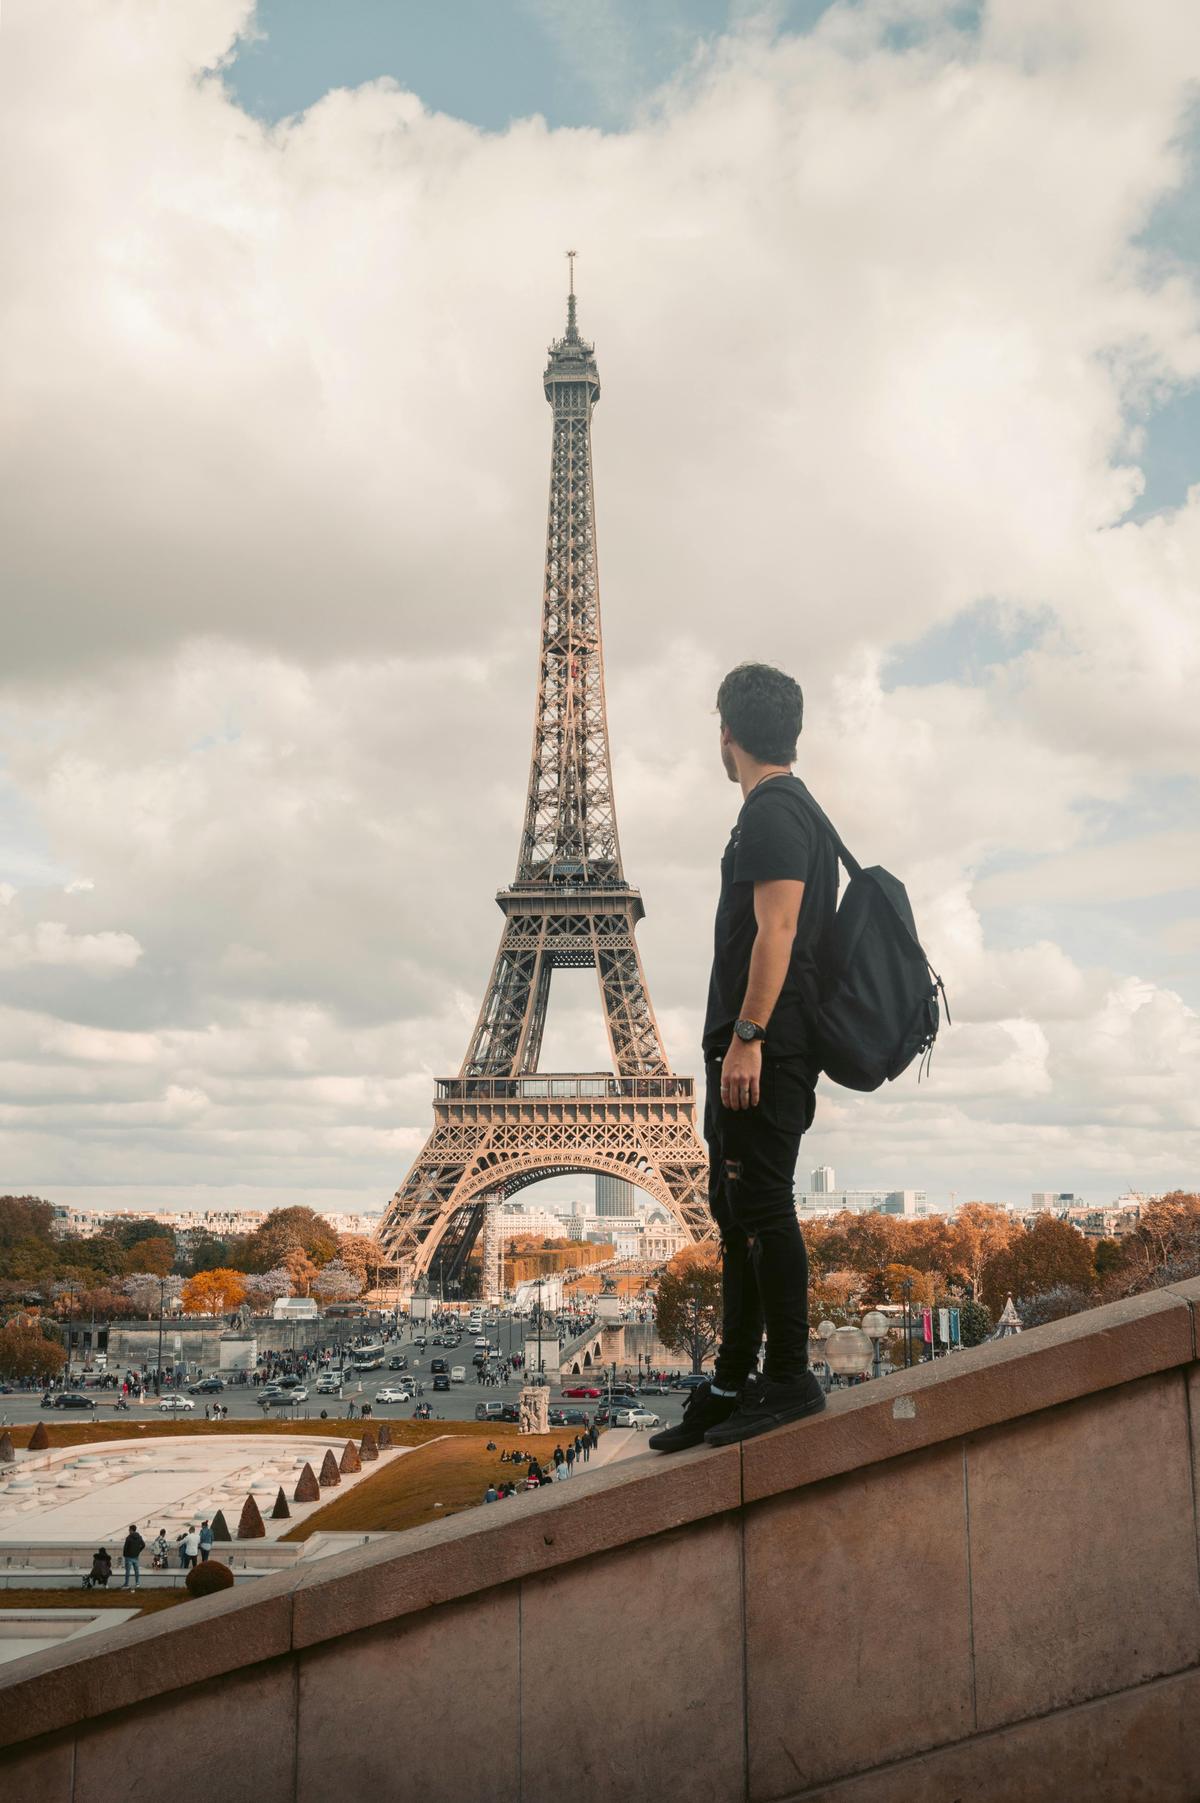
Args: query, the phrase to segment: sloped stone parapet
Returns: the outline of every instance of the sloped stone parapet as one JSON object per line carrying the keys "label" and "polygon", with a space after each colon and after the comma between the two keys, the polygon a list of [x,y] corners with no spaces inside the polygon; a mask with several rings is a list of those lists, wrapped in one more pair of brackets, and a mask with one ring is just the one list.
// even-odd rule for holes
{"label": "sloped stone parapet", "polygon": [[[116,1773],[137,1772],[147,1797],[322,1803],[333,1783],[347,1795],[394,1795],[396,1750],[389,1736],[343,1734],[346,1694],[368,1720],[403,1711],[406,1787],[434,1798],[446,1790],[445,1696],[457,1682],[481,1703],[453,1747],[454,1792],[509,1803],[539,1803],[569,1776],[590,1803],[736,1803],[944,1803],[952,1797],[1043,1803],[1138,1796],[1185,1803],[1200,1795],[1200,1537],[1200,1367],[1195,1354],[1200,1281],[1144,1295],[833,1394],[823,1414],[740,1446],[661,1457],[646,1451],[577,1479],[352,1548],[106,1632],[93,1652],[71,1642],[0,1668],[0,1794],[58,1797],[84,1803],[118,1792]],[[586,1670],[590,1709],[577,1710],[580,1670]]]}

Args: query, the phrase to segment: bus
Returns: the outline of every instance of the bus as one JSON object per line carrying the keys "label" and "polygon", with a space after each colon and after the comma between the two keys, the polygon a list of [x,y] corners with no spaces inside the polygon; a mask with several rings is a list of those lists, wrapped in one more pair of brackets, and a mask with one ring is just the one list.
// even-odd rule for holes
{"label": "bus", "polygon": [[378,1343],[349,1349],[351,1368],[355,1375],[384,1368],[385,1349],[382,1343]]}

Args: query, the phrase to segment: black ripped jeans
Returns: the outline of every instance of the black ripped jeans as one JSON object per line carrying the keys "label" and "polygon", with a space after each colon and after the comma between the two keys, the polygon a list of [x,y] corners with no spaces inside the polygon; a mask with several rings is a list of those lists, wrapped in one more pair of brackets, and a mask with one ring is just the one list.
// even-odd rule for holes
{"label": "black ripped jeans", "polygon": [[713,1382],[725,1391],[740,1388],[755,1367],[766,1328],[765,1378],[783,1383],[799,1378],[808,1365],[808,1257],[795,1211],[794,1176],[802,1135],[811,1124],[815,1110],[814,1075],[805,1058],[763,1058],[760,1103],[749,1109],[729,1110],[720,1097],[722,1054],[705,1058],[707,1086],[704,1127],[709,1153],[709,1204],[721,1236],[723,1321]]}

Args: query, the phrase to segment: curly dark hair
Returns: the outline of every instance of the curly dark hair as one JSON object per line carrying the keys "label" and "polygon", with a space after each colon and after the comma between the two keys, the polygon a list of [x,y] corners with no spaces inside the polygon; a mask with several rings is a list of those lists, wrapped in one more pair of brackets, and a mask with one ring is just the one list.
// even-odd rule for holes
{"label": "curly dark hair", "polygon": [[771,666],[757,663],[744,663],[731,670],[721,682],[717,696],[717,707],[723,727],[727,726],[735,743],[761,763],[791,764],[794,760],[803,718],[803,696],[800,686],[789,675]]}

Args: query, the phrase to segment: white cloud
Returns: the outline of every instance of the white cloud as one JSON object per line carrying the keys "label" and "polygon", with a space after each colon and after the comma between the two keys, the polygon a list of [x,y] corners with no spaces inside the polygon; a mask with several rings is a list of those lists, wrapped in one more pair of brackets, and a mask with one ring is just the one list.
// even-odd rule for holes
{"label": "white cloud", "polygon": [[[29,1186],[209,1187],[383,1199],[428,1126],[431,1076],[458,1067],[500,928],[490,893],[512,875],[528,757],[549,420],[538,386],[546,338],[560,326],[560,250],[578,244],[582,326],[596,336],[604,396],[596,420],[599,531],[618,805],[627,872],[647,895],[642,951],[673,1058],[694,1070],[718,852],[736,807],[715,763],[712,695],[729,663],[760,655],[797,670],[809,698],[803,769],[858,854],[903,875],[956,1014],[929,1081],[862,1101],[829,1090],[806,1154],[856,1178],[1016,1195],[1035,1185],[1184,1181],[1195,1162],[1195,1019],[1179,997],[1042,934],[1017,948],[987,942],[982,907],[1141,898],[1194,878],[1193,845],[1168,829],[1096,845],[1092,820],[1155,778],[1198,778],[1200,499],[1139,527],[1116,524],[1141,486],[1129,410],[1200,371],[1200,307],[1191,281],[1138,246],[1155,204],[1183,179],[1182,123],[1200,64],[1200,14],[1176,0],[994,0],[975,40],[934,3],[838,6],[803,40],[755,28],[715,48],[629,132],[477,131],[385,83],[335,95],[273,131],[245,117],[210,76],[249,14],[233,0],[176,8],[9,0],[0,96],[0,376],[10,403],[0,521],[2,755],[56,884],[0,891],[0,953],[11,1011],[0,1020],[7,1169]],[[988,597],[1048,620],[1043,636],[983,687],[881,688],[886,653]],[[552,1016],[547,1052],[595,1059],[599,1025],[573,986]],[[887,48],[895,24],[915,27],[908,51]]]}

